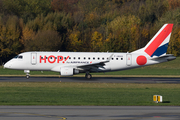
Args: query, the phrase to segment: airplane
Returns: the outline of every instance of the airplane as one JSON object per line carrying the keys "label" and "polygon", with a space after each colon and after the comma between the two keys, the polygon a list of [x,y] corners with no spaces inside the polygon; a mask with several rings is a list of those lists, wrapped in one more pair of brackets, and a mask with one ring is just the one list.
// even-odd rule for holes
{"label": "airplane", "polygon": [[39,52],[35,51],[29,52],[25,52],[18,55],[6,63],[5,62],[4,68],[12,69],[17,70],[24,70],[24,74],[25,72],[27,80],[30,76],[29,75],[30,71],[50,71],[59,72],[61,76],[73,76],[74,74],[85,73],[85,78],[89,79],[93,76],[89,73],[100,72],[105,72],[125,70],[160,63],[170,61],[176,59],[176,57],[171,54],[166,54],[171,34],[173,26],[173,24],[164,24],[162,27],[155,35],[147,44],[146,46],[142,48],[132,52],[123,53],[119,52],[58,52]]}

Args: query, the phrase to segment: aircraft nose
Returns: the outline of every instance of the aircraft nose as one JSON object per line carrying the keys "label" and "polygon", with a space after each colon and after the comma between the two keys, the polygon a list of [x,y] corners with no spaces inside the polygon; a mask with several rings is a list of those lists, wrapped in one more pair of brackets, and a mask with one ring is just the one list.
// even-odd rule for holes
{"label": "aircraft nose", "polygon": [[11,67],[11,63],[9,62],[8,62],[4,64],[4,68],[10,68]]}

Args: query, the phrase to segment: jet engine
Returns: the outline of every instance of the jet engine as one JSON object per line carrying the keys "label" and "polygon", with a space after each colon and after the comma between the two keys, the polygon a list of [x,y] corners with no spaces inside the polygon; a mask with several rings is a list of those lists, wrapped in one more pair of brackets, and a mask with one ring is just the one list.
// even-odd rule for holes
{"label": "jet engine", "polygon": [[80,71],[71,67],[62,67],[60,71],[62,77],[63,76],[73,76],[73,74],[78,74],[79,72]]}

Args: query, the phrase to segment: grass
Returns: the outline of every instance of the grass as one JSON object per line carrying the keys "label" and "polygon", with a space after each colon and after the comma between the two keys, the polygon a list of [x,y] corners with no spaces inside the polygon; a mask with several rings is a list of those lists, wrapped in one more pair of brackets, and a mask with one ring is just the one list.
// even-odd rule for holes
{"label": "grass", "polygon": [[[18,82],[1,82],[0,87],[0,105],[97,105],[114,106],[119,105],[117,106],[126,105],[146,105],[150,106],[165,105],[180,105],[180,100],[179,102],[180,96],[179,97],[180,89],[180,84],[143,84],[121,83],[59,83],[52,82],[48,83]],[[162,95],[164,103],[159,103],[157,104],[152,101],[154,95]]]}
{"label": "grass", "polygon": [[[164,76],[168,75],[179,76],[180,74],[180,57],[177,57],[176,60],[175,60],[168,62],[158,64],[144,67],[134,69],[126,70],[122,71],[110,72],[105,73],[105,75],[164,75]],[[22,71],[16,70],[3,69],[2,65],[0,68],[0,75],[25,75],[25,73],[21,70]],[[40,71],[31,71],[30,75],[59,75],[59,73],[55,72],[47,71],[43,71],[43,73]],[[104,73],[93,73],[93,75],[104,75]],[[84,74],[79,74],[82,75],[84,76]]]}

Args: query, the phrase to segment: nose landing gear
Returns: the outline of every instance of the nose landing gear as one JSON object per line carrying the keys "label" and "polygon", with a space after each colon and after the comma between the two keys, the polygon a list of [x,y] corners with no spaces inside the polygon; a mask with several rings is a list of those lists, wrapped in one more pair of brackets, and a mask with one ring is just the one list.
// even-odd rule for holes
{"label": "nose landing gear", "polygon": [[30,75],[28,75],[30,74],[26,75],[26,78],[29,79]]}
{"label": "nose landing gear", "polygon": [[30,70],[24,70],[24,73],[26,73],[26,77],[28,80],[30,76],[29,72],[30,74]]}

